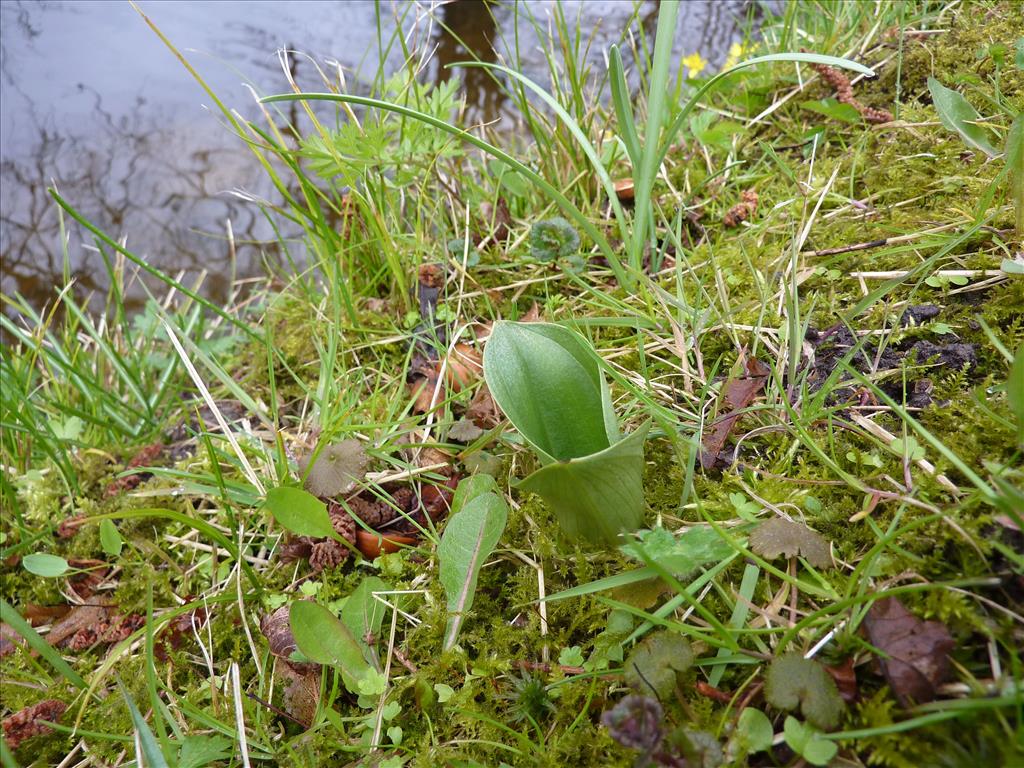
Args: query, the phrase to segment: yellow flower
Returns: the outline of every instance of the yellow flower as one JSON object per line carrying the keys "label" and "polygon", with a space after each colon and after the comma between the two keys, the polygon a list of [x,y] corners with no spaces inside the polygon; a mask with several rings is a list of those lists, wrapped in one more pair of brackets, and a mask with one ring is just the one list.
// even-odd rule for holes
{"label": "yellow flower", "polygon": [[699,52],[695,52],[682,59],[682,63],[686,66],[689,71],[689,75],[693,77],[697,76],[701,71],[705,69],[707,65],[707,61],[700,56]]}
{"label": "yellow flower", "polygon": [[730,47],[727,58],[723,66],[723,69],[728,69],[732,67],[740,61],[740,59],[747,50],[742,44],[733,42]]}

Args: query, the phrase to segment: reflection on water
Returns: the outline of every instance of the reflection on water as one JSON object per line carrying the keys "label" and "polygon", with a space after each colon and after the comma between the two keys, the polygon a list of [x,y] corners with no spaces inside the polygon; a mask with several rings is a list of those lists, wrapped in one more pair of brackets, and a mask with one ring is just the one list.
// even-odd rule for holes
{"label": "reflection on water", "polygon": [[[252,199],[271,193],[253,156],[208,108],[208,97],[126,3],[116,2],[5,2],[0,5],[0,247],[3,293],[19,292],[38,308],[51,301],[64,282],[65,257],[57,208],[45,189],[52,183],[71,205],[113,237],[126,237],[129,249],[170,274],[183,272],[186,285],[207,270],[202,292],[221,303],[229,299],[232,277],[262,274],[263,259],[276,259],[274,232]],[[276,51],[301,51],[288,60],[301,86],[322,90],[311,61],[338,61],[349,73],[372,72],[378,67],[377,28],[373,0],[274,3],[247,1],[209,3],[184,0],[173,3],[143,3],[143,9],[189,58],[218,95],[247,118],[259,116],[245,81],[262,94],[288,90]],[[445,4],[383,2],[385,41],[399,23],[406,34],[419,35],[435,50],[425,76],[442,81],[452,75],[443,65],[475,57],[485,61],[511,62],[517,39],[524,72],[547,85],[547,66],[533,27],[548,31],[554,2],[542,0],[519,4],[457,0]],[[562,3],[569,24],[594,37],[587,58],[596,73],[603,71],[606,46],[620,39],[635,12],[637,33],[652,35],[657,2],[586,1]],[[714,63],[736,38],[748,4],[743,0],[684,3],[676,49],[677,55],[698,50]],[[104,292],[108,284],[103,262],[87,233],[67,221],[67,267],[82,296]],[[505,97],[483,69],[459,70],[472,119],[491,121],[506,115]],[[400,47],[392,47],[384,64],[391,70],[400,65]],[[129,299],[137,307],[146,295],[137,285]],[[234,234],[234,261],[227,237],[228,221]],[[357,77],[348,76],[353,89],[366,89]]]}

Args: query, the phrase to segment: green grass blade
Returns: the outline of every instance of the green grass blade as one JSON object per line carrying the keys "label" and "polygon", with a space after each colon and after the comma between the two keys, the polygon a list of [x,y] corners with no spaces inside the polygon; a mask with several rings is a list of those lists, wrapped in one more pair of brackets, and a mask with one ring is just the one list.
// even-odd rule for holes
{"label": "green grass blade", "polygon": [[610,52],[610,81],[612,100],[616,115],[620,135],[625,145],[634,173],[640,167],[641,149],[639,140],[636,130],[635,120],[632,107],[630,103],[628,87],[625,77],[620,51],[618,45],[612,45]]}
{"label": "green grass blade", "polygon": [[413,109],[382,100],[346,94],[324,93],[300,93],[268,96],[261,99],[261,103],[311,100],[330,101],[355,104],[395,112],[421,121],[446,132],[482,150],[510,167],[531,181],[557,203],[560,209],[575,222],[599,248],[620,282],[627,283],[627,276],[616,253],[608,241],[588,217],[584,214],[559,190],[532,169],[497,147],[475,136],[470,132]]}

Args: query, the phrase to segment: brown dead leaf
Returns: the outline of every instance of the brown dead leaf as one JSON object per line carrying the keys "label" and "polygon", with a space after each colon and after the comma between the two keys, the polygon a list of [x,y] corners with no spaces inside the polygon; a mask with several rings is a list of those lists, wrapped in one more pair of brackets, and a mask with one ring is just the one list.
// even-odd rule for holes
{"label": "brown dead leaf", "polygon": [[300,672],[287,665],[279,665],[277,668],[279,677],[287,682],[283,694],[285,711],[288,715],[307,728],[311,725],[317,709],[320,697],[320,670]]}
{"label": "brown dead leaf", "polygon": [[774,518],[761,523],[752,533],[749,542],[752,550],[768,559],[773,559],[782,555],[788,558],[800,555],[816,568],[829,568],[833,566],[829,542],[818,533],[802,524],[781,518]]}
{"label": "brown dead leaf", "polygon": [[519,318],[519,322],[529,323],[538,322],[542,320],[540,308],[539,304],[535,300],[531,305],[531,306],[523,316]]}
{"label": "brown dead leaf", "polygon": [[446,382],[453,392],[457,393],[479,380],[482,375],[483,369],[482,357],[474,347],[464,343],[457,343],[448,356]]}
{"label": "brown dead leaf", "polygon": [[80,631],[98,626],[107,621],[111,611],[109,604],[96,602],[92,604],[75,606],[66,616],[55,625],[46,636],[48,643],[53,646],[58,646],[69,640]]}
{"label": "brown dead leaf", "polygon": [[[164,447],[162,443],[154,443],[139,450],[127,464],[126,469],[134,469],[150,465],[162,454]],[[138,473],[115,479],[107,486],[106,494],[109,498],[136,488],[144,479],[149,477],[149,473]]]}
{"label": "brown dead leaf", "polygon": [[290,626],[289,611],[289,606],[286,604],[261,619],[260,628],[263,635],[267,638],[270,650],[273,655],[284,661],[291,667],[301,673],[319,668],[319,664],[295,662],[291,660],[291,656],[298,648]]}
{"label": "brown dead leaf", "polygon": [[749,358],[746,363],[746,376],[729,380],[724,387],[719,406],[719,411],[724,413],[704,431],[702,439],[701,464],[704,469],[720,468],[731,465],[732,457],[722,453],[727,440],[742,413],[765,386],[769,370],[755,358]]}
{"label": "brown dead leaf", "polygon": [[[418,355],[411,362],[409,378],[410,390],[415,396],[414,412],[425,413],[429,411],[448,396],[446,389],[452,393],[457,393],[477,382],[482,376],[482,357],[475,347],[465,343],[458,343],[453,347],[444,364],[439,360],[430,360]],[[445,372],[444,385],[439,387],[442,366]],[[435,400],[435,389],[438,395]]]}
{"label": "brown dead leaf", "polygon": [[841,696],[846,703],[851,703],[857,700],[858,689],[853,657],[850,657],[841,664],[833,666],[825,666],[826,671],[831,675],[836,684]]}
{"label": "brown dead leaf", "polygon": [[43,606],[30,603],[25,605],[22,611],[23,618],[27,621],[34,627],[49,623],[62,618],[71,610],[72,606],[65,604],[53,606]]}
{"label": "brown dead leaf", "polygon": [[23,638],[11,627],[8,624],[4,623],[0,625],[0,659],[13,652],[24,643]]}
{"label": "brown dead leaf", "polygon": [[58,700],[48,699],[27,707],[11,715],[2,721],[2,728],[3,736],[7,746],[12,750],[18,749],[21,743],[35,736],[51,733],[52,729],[41,722],[58,722],[68,705]]}
{"label": "brown dead leaf", "polygon": [[502,415],[486,384],[482,384],[475,394],[466,412],[466,416],[471,419],[479,427],[483,429],[490,429],[497,425],[502,419]]}
{"label": "brown dead leaf", "polygon": [[936,621],[922,621],[904,607],[897,598],[882,598],[871,606],[863,623],[869,642],[883,654],[878,660],[895,696],[902,706],[906,707],[931,701],[936,697],[936,689],[948,676],[950,669],[949,654],[954,647],[954,641],[945,625]]}

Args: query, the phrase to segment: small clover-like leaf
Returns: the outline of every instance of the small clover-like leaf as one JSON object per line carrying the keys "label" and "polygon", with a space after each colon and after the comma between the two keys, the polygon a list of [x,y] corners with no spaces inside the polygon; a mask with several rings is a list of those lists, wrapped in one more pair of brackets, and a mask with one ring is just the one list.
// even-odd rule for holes
{"label": "small clover-like leaf", "polygon": [[829,568],[833,565],[829,542],[816,532],[802,524],[780,518],[774,518],[760,524],[751,534],[749,542],[752,550],[768,559],[773,559],[783,555],[788,558],[800,555],[816,568]]}
{"label": "small clover-like leaf", "polygon": [[558,658],[558,664],[565,666],[573,666],[578,667],[582,666],[585,660],[582,653],[580,646],[572,646],[567,648],[562,649]]}
{"label": "small clover-like leaf", "polygon": [[790,712],[798,707],[808,722],[824,730],[829,730],[837,726],[844,704],[834,681],[822,665],[812,659],[805,659],[800,653],[790,653],[774,660],[769,667],[765,677],[765,698],[772,706]]}
{"label": "small clover-like leaf", "polygon": [[624,679],[635,691],[645,694],[652,693],[662,699],[671,696],[676,683],[676,674],[684,671],[692,665],[694,658],[692,650],[687,640],[680,635],[670,632],[662,632],[649,637],[635,647],[624,665]]}
{"label": "small clover-like leaf", "polygon": [[531,256],[538,261],[552,261],[558,258],[566,258],[576,253],[580,245],[580,239],[579,235],[573,226],[563,218],[555,217],[535,223],[530,232],[530,240]]}
{"label": "small clover-like leaf", "polygon": [[[366,453],[358,439],[347,439],[339,443],[327,445],[319,448],[300,462],[300,471],[305,477],[305,488],[318,497],[330,497],[346,491],[363,477],[367,461]],[[312,467],[308,463],[315,457]]]}

